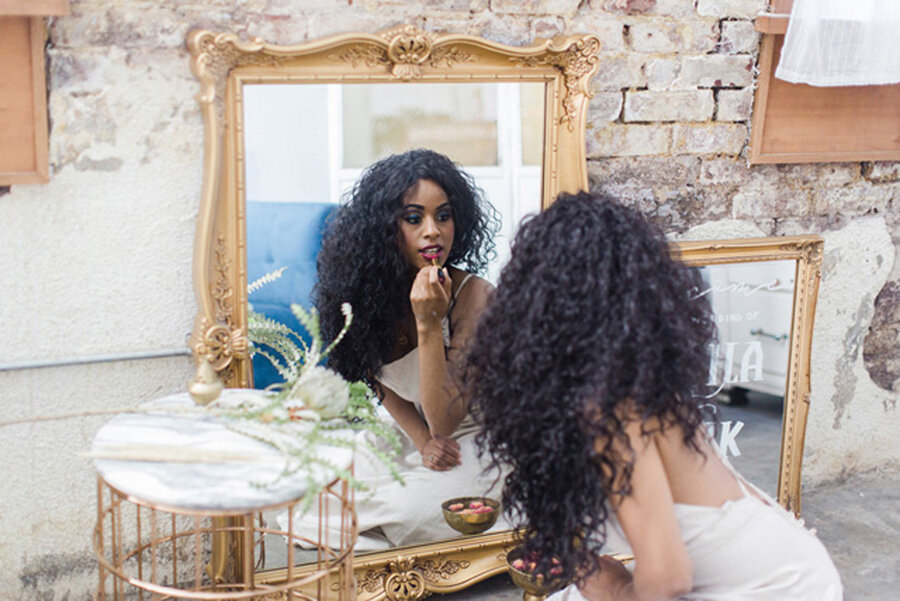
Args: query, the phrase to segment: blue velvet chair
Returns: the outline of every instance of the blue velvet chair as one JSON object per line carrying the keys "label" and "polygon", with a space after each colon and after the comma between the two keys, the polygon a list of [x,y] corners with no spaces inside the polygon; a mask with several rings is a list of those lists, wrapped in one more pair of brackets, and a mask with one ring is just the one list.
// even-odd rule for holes
{"label": "blue velvet chair", "polygon": [[[320,248],[326,222],[337,206],[331,203],[248,202],[246,206],[247,226],[247,283],[282,267],[287,267],[281,278],[264,286],[250,295],[249,301],[255,311],[287,325],[302,335],[307,334],[290,310],[290,304],[297,303],[308,309],[312,306],[310,295],[316,276],[316,257]],[[268,360],[257,353],[253,359],[254,388],[261,388],[284,381]]]}

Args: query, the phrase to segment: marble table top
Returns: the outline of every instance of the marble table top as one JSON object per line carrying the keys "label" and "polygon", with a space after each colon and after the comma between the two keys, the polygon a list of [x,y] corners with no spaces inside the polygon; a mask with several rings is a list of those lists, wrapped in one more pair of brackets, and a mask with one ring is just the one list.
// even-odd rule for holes
{"label": "marble table top", "polygon": [[[249,512],[300,499],[307,489],[305,471],[277,479],[285,464],[282,454],[272,446],[229,429],[220,418],[209,416],[188,416],[165,412],[167,408],[194,407],[193,401],[186,392],[157,399],[141,408],[159,408],[161,412],[120,414],[102,427],[94,438],[92,449],[95,453],[144,445],[158,453],[181,455],[213,454],[223,459],[216,462],[195,462],[143,461],[95,458],[94,466],[105,481],[118,491],[161,508],[234,513]],[[346,469],[352,463],[353,449],[334,446],[323,446],[320,455],[326,455],[335,466]],[[226,401],[248,395],[261,395],[262,391],[226,389],[221,398]],[[315,480],[327,483],[336,476],[316,467]],[[348,429],[344,435],[351,439],[354,433]]]}

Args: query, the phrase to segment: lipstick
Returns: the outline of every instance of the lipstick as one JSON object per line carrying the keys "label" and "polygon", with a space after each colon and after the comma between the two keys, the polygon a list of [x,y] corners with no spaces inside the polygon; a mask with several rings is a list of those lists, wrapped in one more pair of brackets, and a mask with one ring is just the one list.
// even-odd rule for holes
{"label": "lipstick", "polygon": [[440,283],[444,284],[445,280],[445,277],[443,271],[443,270],[437,263],[437,257],[432,257],[431,261],[433,266],[438,267],[438,276]]}

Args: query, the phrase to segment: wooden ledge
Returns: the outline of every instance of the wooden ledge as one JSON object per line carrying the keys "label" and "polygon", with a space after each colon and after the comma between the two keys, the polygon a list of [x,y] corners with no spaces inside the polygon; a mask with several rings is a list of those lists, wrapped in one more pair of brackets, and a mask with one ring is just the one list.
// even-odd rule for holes
{"label": "wooden ledge", "polygon": [[70,14],[70,0],[0,0],[0,16],[32,16],[36,17],[47,16],[58,16]]}
{"label": "wooden ledge", "polygon": [[768,34],[782,35],[786,33],[790,14],[770,13],[759,13],[755,20],[755,29],[760,32]]}

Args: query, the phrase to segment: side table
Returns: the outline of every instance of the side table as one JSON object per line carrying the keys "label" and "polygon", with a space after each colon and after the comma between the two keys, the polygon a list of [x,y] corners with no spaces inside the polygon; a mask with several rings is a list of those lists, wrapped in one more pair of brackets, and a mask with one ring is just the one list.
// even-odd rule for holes
{"label": "side table", "polygon": [[[274,447],[237,433],[212,416],[187,416],[177,410],[195,406],[185,392],[153,401],[151,412],[118,415],[100,429],[93,442],[94,464],[98,473],[97,520],[93,534],[94,551],[100,565],[96,600],[150,599],[247,600],[337,599],[341,601],[355,599],[351,557],[357,533],[352,489],[335,475],[316,473],[318,481],[331,481],[314,499],[307,499],[307,474],[282,475],[284,459]],[[255,582],[255,567],[265,559],[262,539],[273,534],[287,546],[287,579],[276,585]],[[293,510],[305,502],[318,505],[319,541],[294,534]],[[316,568],[298,577],[294,568],[294,545],[300,543],[317,550]],[[352,449],[328,446],[329,458],[337,470],[351,468]],[[261,512],[285,509],[290,517],[287,529],[271,528],[262,521]],[[341,534],[336,548],[323,535],[331,519],[339,522]],[[225,390],[222,395],[253,394],[258,392]],[[328,516],[328,508],[341,507],[337,514]]]}

